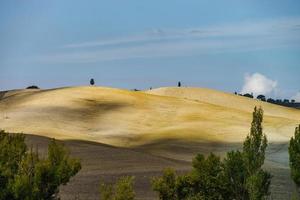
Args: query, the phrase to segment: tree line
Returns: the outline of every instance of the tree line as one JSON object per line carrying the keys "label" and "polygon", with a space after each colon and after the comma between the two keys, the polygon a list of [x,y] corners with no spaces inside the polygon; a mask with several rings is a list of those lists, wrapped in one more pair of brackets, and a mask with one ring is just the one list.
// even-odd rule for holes
{"label": "tree line", "polygon": [[[280,105],[294,104],[298,104],[297,103],[295,99],[278,99],[268,98],[264,95],[261,94],[257,96],[256,99],[267,102]],[[246,97],[251,98],[255,98],[253,94],[253,93],[238,94],[237,92],[236,92],[233,94]]]}

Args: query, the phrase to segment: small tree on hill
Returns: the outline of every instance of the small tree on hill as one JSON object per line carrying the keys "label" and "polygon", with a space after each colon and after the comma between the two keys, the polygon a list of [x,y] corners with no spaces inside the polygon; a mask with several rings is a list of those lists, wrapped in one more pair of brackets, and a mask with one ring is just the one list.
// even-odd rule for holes
{"label": "small tree on hill", "polygon": [[39,87],[35,85],[30,85],[32,86],[29,86],[25,89],[41,89]]}
{"label": "small tree on hill", "polygon": [[258,95],[257,98],[258,99],[262,101],[266,101],[266,97],[263,95]]}
{"label": "small tree on hill", "polygon": [[[289,149],[289,160],[291,171],[291,176],[293,180],[296,184],[299,190],[300,188],[300,125],[295,129],[294,138],[293,136],[290,140]],[[298,192],[300,193],[300,189]]]}
{"label": "small tree on hill", "polygon": [[247,93],[243,95],[244,97],[253,98],[253,94],[252,94]]}
{"label": "small tree on hill", "polygon": [[90,85],[94,85],[95,83],[94,79],[92,79],[94,78],[90,79]]}
{"label": "small tree on hill", "polygon": [[273,98],[269,98],[268,97],[267,102],[272,103],[276,103],[276,100],[272,99]]}

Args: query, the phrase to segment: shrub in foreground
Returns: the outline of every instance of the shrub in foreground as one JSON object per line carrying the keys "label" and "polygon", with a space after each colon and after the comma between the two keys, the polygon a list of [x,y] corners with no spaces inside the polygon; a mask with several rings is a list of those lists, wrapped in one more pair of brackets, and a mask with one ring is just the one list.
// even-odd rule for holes
{"label": "shrub in foreground", "polygon": [[293,136],[290,140],[289,149],[289,160],[291,171],[291,176],[293,180],[296,184],[298,188],[298,192],[300,193],[300,125],[295,129],[294,138]]}
{"label": "shrub in foreground", "polygon": [[134,177],[130,176],[126,176],[119,179],[116,183],[117,184],[109,184],[101,183],[100,186],[100,192],[101,200],[134,200],[135,198],[135,193],[133,187],[134,181]]}
{"label": "shrub in foreground", "polygon": [[32,149],[28,150],[25,141],[25,136],[21,134],[9,134],[3,131],[0,131],[0,199],[21,200],[45,200],[58,199],[57,195],[59,191],[59,186],[68,182],[70,178],[76,174],[81,168],[79,160],[70,158],[69,153],[63,145],[58,143],[53,138],[48,147],[48,154],[47,158],[40,158],[38,153],[33,151]]}

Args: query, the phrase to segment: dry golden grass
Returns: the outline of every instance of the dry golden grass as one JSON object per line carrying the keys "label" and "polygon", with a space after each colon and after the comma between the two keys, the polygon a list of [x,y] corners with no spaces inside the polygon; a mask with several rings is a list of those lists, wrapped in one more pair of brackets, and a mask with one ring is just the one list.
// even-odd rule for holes
{"label": "dry golden grass", "polygon": [[247,98],[208,89],[192,88],[162,88],[144,92],[138,92],[102,87],[71,87],[48,90],[25,90],[11,91],[0,95],[0,128],[13,132],[21,132],[61,139],[76,139],[94,141],[119,146],[133,146],[145,144],[160,140],[176,139],[188,141],[239,142],[243,140],[248,132],[251,120],[251,114],[254,106],[262,106],[265,112],[265,131],[270,141],[287,141],[293,133],[294,128],[300,121],[300,110],[283,107]]}

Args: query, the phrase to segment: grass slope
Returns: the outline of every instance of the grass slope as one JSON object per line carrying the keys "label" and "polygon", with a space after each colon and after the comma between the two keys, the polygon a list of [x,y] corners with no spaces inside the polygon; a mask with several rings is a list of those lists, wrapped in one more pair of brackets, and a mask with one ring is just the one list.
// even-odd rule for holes
{"label": "grass slope", "polygon": [[300,122],[300,111],[234,95],[212,90],[196,88],[162,88],[144,92],[137,92],[118,89],[99,87],[72,87],[47,90],[18,90],[0,93],[0,128],[8,131],[21,132],[61,139],[75,139],[93,141],[118,146],[137,146],[165,140],[203,141],[212,142],[241,142],[248,132],[251,120],[251,113],[255,105],[261,105],[265,111],[264,127],[270,141],[278,142],[287,141],[292,134],[295,126]]}

